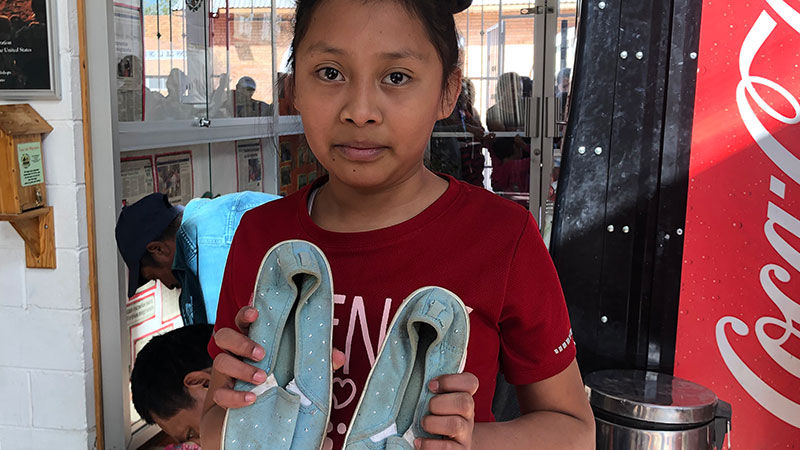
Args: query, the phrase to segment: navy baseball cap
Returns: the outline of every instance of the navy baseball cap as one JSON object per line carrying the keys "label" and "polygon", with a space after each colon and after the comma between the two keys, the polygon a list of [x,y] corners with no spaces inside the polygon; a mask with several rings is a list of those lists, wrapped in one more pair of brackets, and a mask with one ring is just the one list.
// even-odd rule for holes
{"label": "navy baseball cap", "polygon": [[172,205],[164,193],[153,193],[130,205],[123,207],[116,225],[115,234],[118,248],[129,270],[128,297],[132,297],[136,291],[146,280],[140,279],[140,261],[147,251],[146,247],[148,243],[159,239],[169,225],[184,209],[182,205]]}

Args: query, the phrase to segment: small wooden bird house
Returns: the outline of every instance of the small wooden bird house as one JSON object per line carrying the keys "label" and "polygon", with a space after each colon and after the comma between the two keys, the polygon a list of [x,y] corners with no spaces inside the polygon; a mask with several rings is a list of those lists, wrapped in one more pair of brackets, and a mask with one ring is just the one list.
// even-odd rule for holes
{"label": "small wooden bird house", "polygon": [[0,220],[9,221],[26,243],[26,261],[28,267],[55,268],[55,251],[52,208],[47,206],[42,145],[42,134],[52,131],[52,127],[28,104],[16,104],[12,105],[0,105]]}
{"label": "small wooden bird house", "polygon": [[52,127],[28,104],[16,104],[14,105],[0,105],[0,159],[3,163],[0,167],[0,213],[11,214],[19,214],[46,205],[46,196],[42,149],[42,134],[52,131]]}

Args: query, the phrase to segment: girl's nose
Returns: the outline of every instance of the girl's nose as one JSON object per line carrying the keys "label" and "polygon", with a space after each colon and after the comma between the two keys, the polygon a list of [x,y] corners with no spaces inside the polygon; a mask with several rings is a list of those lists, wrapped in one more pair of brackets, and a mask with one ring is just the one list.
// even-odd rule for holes
{"label": "girl's nose", "polygon": [[379,88],[368,82],[354,82],[349,90],[346,101],[340,113],[340,120],[345,123],[351,123],[359,127],[363,127],[372,124],[381,124],[383,118],[378,103]]}

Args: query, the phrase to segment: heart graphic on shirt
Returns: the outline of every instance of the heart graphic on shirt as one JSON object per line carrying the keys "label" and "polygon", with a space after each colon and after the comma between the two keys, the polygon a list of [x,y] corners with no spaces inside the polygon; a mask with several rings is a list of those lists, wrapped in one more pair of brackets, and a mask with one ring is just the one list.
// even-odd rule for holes
{"label": "heart graphic on shirt", "polygon": [[343,380],[337,377],[333,379],[333,384],[339,384],[342,388],[346,385],[350,385],[351,389],[350,394],[346,401],[340,403],[336,395],[333,395],[333,409],[341,409],[346,407],[352,402],[355,397],[357,388],[353,380],[349,378]]}

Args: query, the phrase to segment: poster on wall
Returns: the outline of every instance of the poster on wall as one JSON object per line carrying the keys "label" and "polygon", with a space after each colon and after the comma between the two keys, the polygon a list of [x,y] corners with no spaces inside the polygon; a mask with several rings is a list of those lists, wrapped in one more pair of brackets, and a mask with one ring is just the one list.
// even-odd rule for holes
{"label": "poster on wall", "polygon": [[779,449],[795,447],[800,440],[800,245],[800,81],[796,67],[800,62],[800,3],[777,0],[756,0],[740,7],[738,2],[705,0],[702,13],[695,112],[690,163],[688,205],[674,374],[709,387],[722,399],[732,404],[732,428],[730,441],[735,449]]}
{"label": "poster on wall", "polygon": [[143,120],[143,49],[142,26],[142,14],[138,1],[127,0],[114,2],[114,18],[118,104],[118,117],[120,121],[128,121]]}
{"label": "poster on wall", "polygon": [[139,157],[127,157],[121,159],[120,168],[120,174],[122,186],[122,206],[134,203],[147,195],[155,192],[154,170],[152,156],[143,156]]}
{"label": "poster on wall", "polygon": [[194,197],[193,186],[193,175],[192,156],[191,151],[180,152],[161,154],[156,156],[157,191],[166,194],[169,200],[173,204],[181,204],[185,206]]}
{"label": "poster on wall", "polygon": [[[179,289],[168,289],[159,282],[151,281],[140,288],[135,295],[126,301],[126,320],[129,337],[129,371],[133,367],[136,357],[145,345],[154,337],[184,326],[179,310]],[[135,423],[140,420],[133,407],[131,407],[131,423]]]}
{"label": "poster on wall", "polygon": [[285,196],[297,191],[326,173],[322,165],[318,162],[305,141],[304,135],[289,135],[279,137],[279,146],[280,160],[278,170],[279,190],[281,195]]}
{"label": "poster on wall", "polygon": [[58,79],[58,64],[55,22],[56,18],[55,9],[56,4],[51,0],[20,0],[4,2],[0,19],[0,99],[16,99],[20,100],[42,98],[58,98],[60,94]]}
{"label": "poster on wall", "polygon": [[261,142],[260,138],[251,140],[236,141],[236,149],[237,191],[263,191],[263,156]]}

